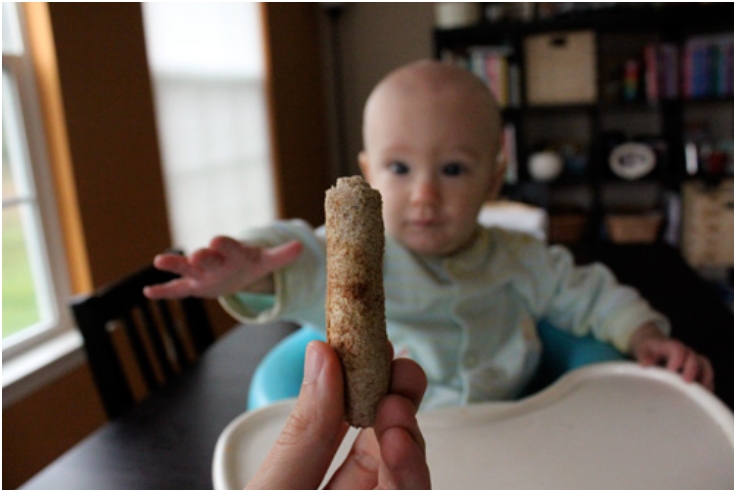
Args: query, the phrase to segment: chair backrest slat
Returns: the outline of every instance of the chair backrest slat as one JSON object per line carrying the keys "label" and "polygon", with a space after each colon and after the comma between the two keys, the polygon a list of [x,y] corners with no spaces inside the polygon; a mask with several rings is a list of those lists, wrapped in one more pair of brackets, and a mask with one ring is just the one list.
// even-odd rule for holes
{"label": "chair backrest slat", "polygon": [[202,354],[206,348],[210,346],[214,341],[214,336],[212,330],[192,330],[192,326],[199,326],[206,324],[209,326],[208,316],[204,304],[193,298],[187,298],[182,300],[181,306],[184,313],[184,318],[189,326],[190,331],[195,349],[198,355]]}
{"label": "chair backrest slat", "polygon": [[121,320],[123,326],[134,355],[136,362],[145,382],[149,392],[156,390],[159,386],[154,370],[153,366],[150,361],[146,348],[132,316],[128,313],[123,313]]}
{"label": "chair backrest slat", "polygon": [[139,307],[143,322],[143,326],[150,341],[156,356],[159,367],[163,372],[165,379],[169,379],[174,376],[174,372],[158,326],[152,314],[148,303],[142,303]]}
{"label": "chair backrest slat", "polygon": [[[142,292],[144,286],[162,283],[177,278],[173,274],[161,271],[150,266],[88,295],[78,296],[71,300],[70,306],[84,339],[84,344],[90,368],[105,409],[110,418],[114,418],[136,405],[136,399],[130,383],[134,376],[128,377],[121,356],[123,352],[117,348],[109,328],[113,326],[121,327],[133,355],[131,359],[150,393],[154,392],[173,378],[192,362],[181,338],[185,333],[198,357],[215,339],[202,299],[189,298],[178,301],[149,301]],[[172,310],[170,305],[179,304],[179,309]]]}
{"label": "chair backrest slat", "polygon": [[[72,305],[72,311],[84,338],[88,362],[106,412],[111,419],[124,411],[134,407],[135,403],[132,391],[127,381],[118,355],[107,332],[106,322],[103,317],[96,315],[96,298],[90,298]],[[85,329],[81,327],[97,327],[102,325],[102,329]],[[95,350],[89,350],[92,346]]]}
{"label": "chair backrest slat", "polygon": [[171,342],[181,367],[185,367],[189,365],[191,361],[188,356],[185,349],[180,335],[177,329],[177,326],[173,319],[170,309],[166,301],[157,301],[157,306],[162,319],[162,323]]}

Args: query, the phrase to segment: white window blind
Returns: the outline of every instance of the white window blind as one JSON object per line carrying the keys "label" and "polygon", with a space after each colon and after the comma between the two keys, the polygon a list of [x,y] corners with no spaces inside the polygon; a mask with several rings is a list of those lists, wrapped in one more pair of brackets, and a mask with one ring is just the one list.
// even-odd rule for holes
{"label": "white window blind", "polygon": [[208,243],[213,236],[221,234],[236,236],[247,227],[262,225],[274,220],[276,213],[270,158],[265,96],[263,52],[259,7],[257,3],[142,3],[149,62],[152,77],[170,220],[175,245],[191,251]]}

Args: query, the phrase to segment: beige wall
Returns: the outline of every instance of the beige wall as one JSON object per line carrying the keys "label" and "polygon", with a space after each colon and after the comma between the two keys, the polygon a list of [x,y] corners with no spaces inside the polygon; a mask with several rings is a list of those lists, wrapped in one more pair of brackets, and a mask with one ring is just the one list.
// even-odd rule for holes
{"label": "beige wall", "polygon": [[[433,56],[432,33],[434,17],[434,3],[346,3],[343,11],[338,20],[343,76],[345,119],[345,162],[335,165],[338,174],[358,174],[357,156],[362,147],[361,125],[363,105],[374,85],[388,72],[406,63],[423,58],[429,58]],[[322,22],[324,61],[327,72],[326,79],[330,110],[334,112],[334,102],[331,98],[334,93],[332,83],[334,83],[330,51],[330,24],[324,12]],[[330,114],[334,134],[334,114]],[[332,145],[337,145],[333,134]],[[338,154],[333,148],[333,157]]]}

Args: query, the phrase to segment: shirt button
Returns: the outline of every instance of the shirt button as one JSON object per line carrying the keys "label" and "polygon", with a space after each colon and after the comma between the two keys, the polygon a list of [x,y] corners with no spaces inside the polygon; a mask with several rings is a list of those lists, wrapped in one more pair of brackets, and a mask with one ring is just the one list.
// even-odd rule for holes
{"label": "shirt button", "polygon": [[464,363],[467,368],[472,368],[476,366],[478,362],[477,358],[475,355],[471,354],[467,354],[464,358]]}

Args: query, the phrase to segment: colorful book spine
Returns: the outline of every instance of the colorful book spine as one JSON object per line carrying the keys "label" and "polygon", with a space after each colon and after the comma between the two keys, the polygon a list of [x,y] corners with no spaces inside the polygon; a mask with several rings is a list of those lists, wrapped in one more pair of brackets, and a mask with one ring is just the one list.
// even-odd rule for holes
{"label": "colorful book spine", "polygon": [[656,44],[650,44],[645,47],[644,51],[645,73],[645,92],[647,101],[651,104],[658,102],[660,98],[660,90],[661,84],[660,80],[661,74],[661,65],[659,61],[658,48]]}
{"label": "colorful book spine", "polygon": [[509,58],[513,53],[512,48],[505,46],[481,46],[469,48],[467,57],[469,69],[485,82],[501,107],[520,106],[520,78],[517,66],[510,63]]}
{"label": "colorful book spine", "polygon": [[677,45],[666,43],[659,46],[659,59],[661,71],[661,75],[660,79],[661,85],[661,94],[664,99],[675,99],[680,96],[679,83],[680,78],[679,59],[679,51]]}
{"label": "colorful book spine", "polygon": [[728,35],[719,36],[699,37],[688,40],[683,47],[682,56],[682,89],[684,98],[692,99],[733,96],[733,35]]}

